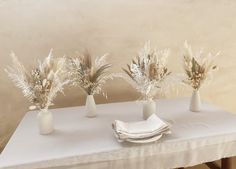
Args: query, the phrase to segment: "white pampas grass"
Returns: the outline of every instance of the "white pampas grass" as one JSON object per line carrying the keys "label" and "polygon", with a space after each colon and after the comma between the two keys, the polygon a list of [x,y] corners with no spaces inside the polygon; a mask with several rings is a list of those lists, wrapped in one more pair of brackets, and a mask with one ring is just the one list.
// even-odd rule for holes
{"label": "white pampas grass", "polygon": [[49,106],[53,104],[53,100],[56,96],[58,92],[63,92],[63,86],[70,82],[66,77],[65,68],[65,58],[60,58],[56,60],[53,56],[51,50],[48,56],[42,62],[38,60],[38,65],[33,69],[31,71],[27,71],[23,65],[19,61],[15,54],[13,52],[11,55],[13,63],[12,66],[8,66],[5,70],[9,77],[15,84],[19,88],[22,90],[23,94],[33,105],[28,108],[32,109],[48,109]]}

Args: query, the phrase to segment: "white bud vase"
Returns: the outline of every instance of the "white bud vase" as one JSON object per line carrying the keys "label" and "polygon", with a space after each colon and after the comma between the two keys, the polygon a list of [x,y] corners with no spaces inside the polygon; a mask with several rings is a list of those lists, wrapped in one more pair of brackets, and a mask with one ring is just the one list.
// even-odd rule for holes
{"label": "white bud vase", "polygon": [[94,98],[94,96],[92,95],[88,95],[86,101],[86,116],[92,118],[92,117],[96,117],[96,104]]}
{"label": "white bud vase", "polygon": [[148,119],[148,116],[149,118],[152,114],[156,113],[156,102],[152,100],[146,100],[145,102],[144,100],[143,107],[143,118],[144,120]]}
{"label": "white bud vase", "polygon": [[40,134],[44,135],[52,133],[54,129],[53,126],[53,116],[51,112],[46,109],[42,109],[38,114],[37,116],[39,131]]}
{"label": "white bud vase", "polygon": [[201,100],[199,90],[194,90],[191,98],[190,107],[190,111],[195,112],[199,112],[201,109]]}

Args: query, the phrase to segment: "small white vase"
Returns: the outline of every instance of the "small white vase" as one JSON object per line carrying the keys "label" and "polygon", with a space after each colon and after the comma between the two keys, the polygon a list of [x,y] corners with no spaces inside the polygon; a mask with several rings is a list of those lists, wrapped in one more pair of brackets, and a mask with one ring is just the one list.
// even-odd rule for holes
{"label": "small white vase", "polygon": [[199,90],[194,90],[192,94],[190,105],[190,111],[195,112],[199,112],[201,109],[201,100]]}
{"label": "small white vase", "polygon": [[152,100],[146,100],[145,102],[144,100],[143,107],[143,118],[144,120],[148,119],[148,116],[149,118],[152,114],[156,113],[156,102]]}
{"label": "small white vase", "polygon": [[51,112],[46,109],[42,109],[38,114],[37,116],[39,131],[40,134],[44,135],[52,133],[54,129],[53,126],[53,116]]}
{"label": "small white vase", "polygon": [[96,117],[96,104],[94,98],[94,96],[92,95],[87,95],[86,104],[86,116],[92,118],[92,117]]}

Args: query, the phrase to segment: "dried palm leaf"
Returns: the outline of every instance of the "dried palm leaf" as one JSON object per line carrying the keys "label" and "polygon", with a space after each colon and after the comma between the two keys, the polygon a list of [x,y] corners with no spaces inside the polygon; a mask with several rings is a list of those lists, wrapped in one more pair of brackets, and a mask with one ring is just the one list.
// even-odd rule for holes
{"label": "dried palm leaf", "polygon": [[77,57],[72,57],[68,58],[68,63],[67,70],[71,79],[73,79],[72,82],[73,85],[79,86],[89,95],[98,94],[103,93],[101,94],[106,95],[105,92],[103,92],[102,88],[106,81],[113,78],[113,76],[109,71],[111,67],[111,64],[106,63],[106,58],[107,54],[104,55],[95,59],[95,63],[93,64],[91,55],[90,55],[88,51],[86,51],[83,55],[75,56]]}

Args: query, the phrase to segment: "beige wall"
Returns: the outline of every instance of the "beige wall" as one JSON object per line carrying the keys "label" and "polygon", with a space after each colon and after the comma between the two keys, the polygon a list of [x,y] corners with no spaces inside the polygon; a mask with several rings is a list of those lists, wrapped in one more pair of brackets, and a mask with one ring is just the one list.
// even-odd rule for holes
{"label": "beige wall", "polygon": [[[4,146],[8,138],[12,133],[27,110],[28,103],[22,96],[20,91],[14,87],[2,69],[11,62],[9,55],[10,51],[14,51],[22,62],[28,66],[35,63],[36,59],[45,57],[52,47],[56,56],[71,55],[77,51],[87,48],[95,55],[101,55],[106,52],[110,53],[109,60],[114,66],[113,70],[117,72],[135,55],[137,50],[141,47],[146,40],[151,40],[152,43],[161,48],[167,47],[171,49],[171,53],[169,65],[171,70],[177,72],[181,72],[180,61],[182,44],[186,38],[197,49],[203,47],[214,52],[222,50],[222,56],[217,58],[220,68],[211,86],[202,90],[202,97],[207,100],[220,106],[229,111],[236,112],[236,108],[234,99],[236,94],[236,78],[235,74],[236,64],[236,1],[231,0],[225,1],[221,0],[217,1],[213,0],[147,0],[95,0],[91,1],[85,0],[33,0],[29,1],[25,0],[0,0],[0,83],[0,145]],[[121,80],[114,80],[107,85],[109,97],[107,100],[99,96],[96,98],[98,103],[132,100],[136,99],[137,95],[133,89]],[[75,88],[66,90],[66,96],[59,96],[56,101],[57,107],[80,105],[84,103],[84,96],[81,91]],[[188,89],[179,91],[178,97],[186,96],[191,92]],[[167,97],[174,97],[177,95],[173,93]]]}

